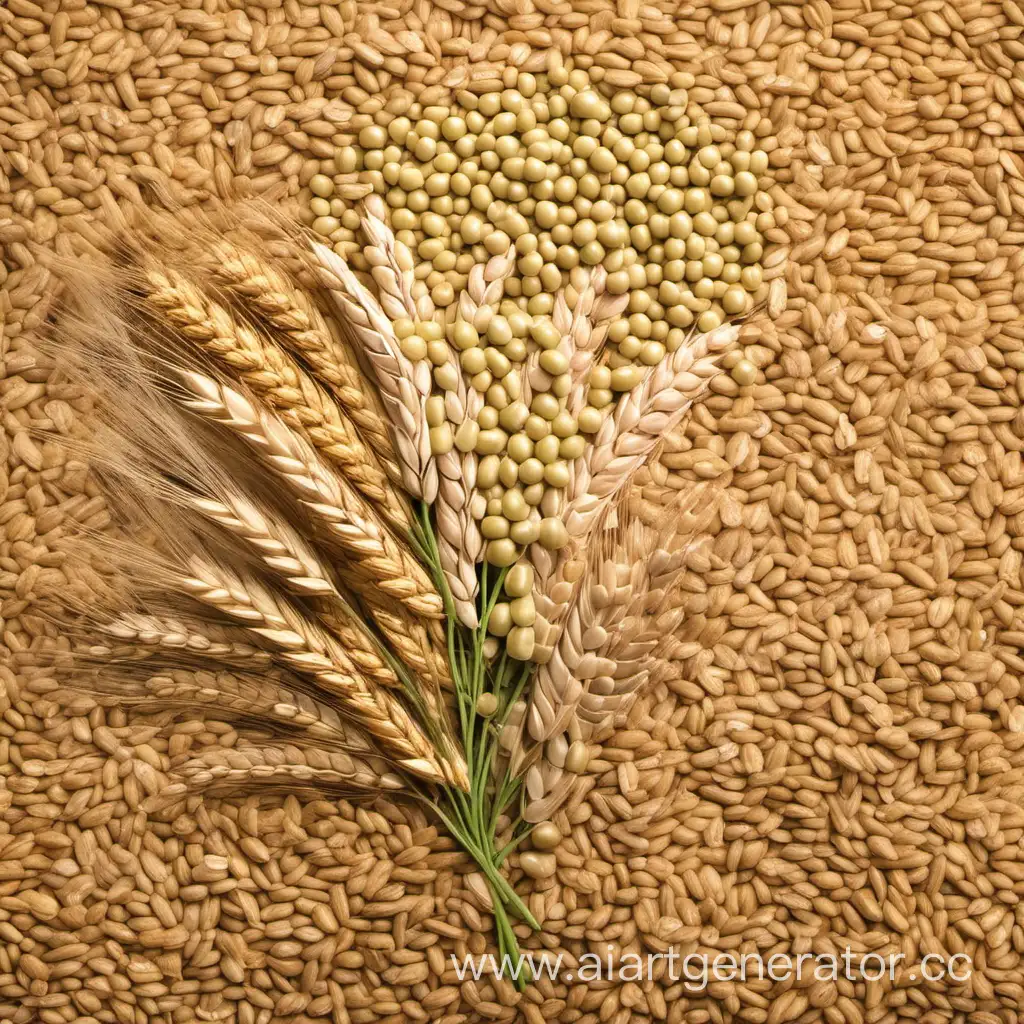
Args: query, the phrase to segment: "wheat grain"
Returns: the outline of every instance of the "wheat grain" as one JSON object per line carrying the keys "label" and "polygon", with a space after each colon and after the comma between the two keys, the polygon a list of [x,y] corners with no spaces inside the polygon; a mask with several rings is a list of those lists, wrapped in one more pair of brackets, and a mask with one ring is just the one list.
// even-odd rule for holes
{"label": "wheat grain", "polygon": [[274,407],[285,422],[302,432],[380,511],[383,517],[401,532],[409,530],[410,522],[407,509],[339,406],[269,338],[237,319],[230,311],[176,271],[152,269],[144,274],[145,306],[160,313],[178,331],[200,347]]}
{"label": "wheat grain", "polygon": [[325,246],[314,243],[312,251],[321,273],[320,280],[329,291],[347,328],[372,369],[390,417],[404,485],[410,494],[429,504],[436,498],[438,486],[437,470],[432,457],[426,420],[425,403],[431,392],[430,366],[424,362],[414,364],[401,353],[389,319],[376,299],[360,284],[343,260]]}

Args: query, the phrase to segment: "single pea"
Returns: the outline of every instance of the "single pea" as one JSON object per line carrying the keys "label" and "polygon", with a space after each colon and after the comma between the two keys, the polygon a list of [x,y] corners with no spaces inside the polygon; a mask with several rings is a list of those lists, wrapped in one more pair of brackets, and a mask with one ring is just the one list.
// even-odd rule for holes
{"label": "single pea", "polygon": [[446,416],[444,398],[438,395],[435,395],[428,398],[425,404],[425,413],[428,427],[435,427],[439,426],[446,421]]}
{"label": "single pea", "polygon": [[745,311],[748,303],[748,296],[744,288],[739,285],[732,285],[725,290],[721,300],[724,312],[730,315],[736,315]]}
{"label": "single pea", "polygon": [[478,454],[485,455],[497,454],[503,451],[507,442],[507,434],[502,429],[485,429],[480,431],[477,442],[476,450]]}
{"label": "single pea", "polygon": [[429,437],[432,454],[441,455],[446,454],[451,451],[454,443],[450,424],[446,422],[438,426],[429,428]]}
{"label": "single pea", "polygon": [[516,626],[533,626],[536,620],[536,609],[532,595],[528,594],[514,599],[510,604],[510,608],[512,619]]}
{"label": "single pea", "polygon": [[531,564],[527,562],[520,562],[513,566],[505,577],[504,586],[506,594],[514,598],[524,597],[532,592],[534,580],[534,571]]}
{"label": "single pea", "polygon": [[722,321],[720,314],[713,310],[709,309],[701,313],[697,319],[697,327],[700,332],[707,333],[721,325]]}
{"label": "single pea", "polygon": [[418,335],[413,334],[406,337],[400,340],[399,346],[403,354],[410,360],[414,362],[426,359],[428,354],[428,346],[426,341]]}
{"label": "single pea", "polygon": [[458,428],[455,433],[454,440],[455,446],[460,452],[467,453],[474,451],[478,442],[479,432],[479,426],[477,422],[471,419],[467,418]]}
{"label": "single pea", "polygon": [[743,268],[740,279],[741,283],[746,290],[752,292],[761,286],[762,280],[762,272],[760,266],[747,266]]}
{"label": "single pea", "polygon": [[637,357],[641,350],[643,344],[640,339],[630,334],[618,344],[618,354],[627,360],[631,360]]}
{"label": "single pea", "polygon": [[502,510],[506,518],[512,522],[522,521],[528,514],[528,508],[521,491],[518,487],[510,487],[502,497]]}
{"label": "single pea", "polygon": [[481,393],[486,392],[493,382],[493,375],[486,369],[472,376],[470,380],[470,384],[473,389]]}
{"label": "single pea", "polygon": [[309,182],[309,187],[315,196],[323,198],[329,198],[334,194],[335,188],[334,183],[331,178],[324,174],[314,174]]}
{"label": "single pea", "polygon": [[641,368],[633,365],[622,366],[612,371],[612,381],[611,386],[612,390],[622,392],[630,390],[638,385],[641,381],[643,377],[643,372]]}
{"label": "single pea", "polygon": [[530,833],[530,837],[534,845],[538,850],[549,851],[557,848],[562,839],[561,833],[555,824],[549,820],[536,825]]}
{"label": "single pea", "polygon": [[502,379],[509,373],[512,367],[509,358],[495,348],[489,348],[485,351],[486,363],[486,367],[492,374],[495,379]]}
{"label": "single pea", "polygon": [[561,335],[549,318],[539,318],[534,320],[530,327],[530,336],[539,346],[545,349],[553,349],[560,343]]}
{"label": "single pea", "polygon": [[[511,627],[506,640],[506,649],[510,657],[520,661],[529,661],[533,655],[535,644],[535,634],[532,627]],[[533,877],[547,877],[554,873],[555,866],[553,856],[549,855],[551,863],[537,859],[546,855],[528,853],[520,855],[520,862],[523,869]],[[526,858],[526,864],[521,863]]]}
{"label": "single pea", "polygon": [[[526,519],[511,525],[509,537],[518,545],[526,546],[537,541],[539,534],[539,522],[530,519]],[[533,493],[539,488],[543,490],[543,484],[536,484],[524,490],[524,498],[531,507],[535,502]]]}
{"label": "single pea", "polygon": [[310,212],[317,218],[332,216],[332,204],[326,199],[314,197],[310,202]]}
{"label": "single pea", "polygon": [[553,376],[566,372],[569,364],[568,357],[563,353],[557,349],[548,349],[540,353],[539,362],[542,369]]}
{"label": "single pea", "polygon": [[477,716],[488,718],[495,714],[499,706],[499,702],[497,697],[494,693],[486,692],[481,694],[477,700],[475,708]]}
{"label": "single pea", "polygon": [[549,393],[557,399],[563,399],[567,397],[572,388],[572,380],[568,372],[557,375],[552,379]]}
{"label": "single pea", "polygon": [[577,432],[577,425],[575,419],[569,412],[562,410],[555,417],[552,421],[552,431],[555,436],[561,439],[571,436]]}
{"label": "single pea", "polygon": [[523,401],[513,401],[500,411],[498,418],[503,428],[513,433],[521,430],[529,417],[529,411]]}
{"label": "single pea", "polygon": [[556,488],[563,488],[567,486],[569,482],[570,476],[568,465],[564,460],[558,459],[545,466],[544,479],[547,484]]}
{"label": "single pea", "polygon": [[465,349],[462,353],[460,357],[460,363],[463,370],[470,375],[476,374],[487,368],[487,358],[484,350],[478,347]]}
{"label": "single pea", "polygon": [[439,366],[445,364],[448,360],[450,353],[449,347],[445,341],[437,340],[432,340],[427,343],[427,357],[434,366]]}
{"label": "single pea", "polygon": [[499,425],[499,410],[491,406],[486,406],[480,410],[477,419],[478,424],[482,430],[488,429],[493,429]]}
{"label": "single pea", "polygon": [[500,515],[488,515],[481,522],[480,527],[483,537],[487,540],[495,540],[504,538],[508,536],[510,525],[507,519]]}
{"label": "single pea", "polygon": [[560,458],[572,461],[581,457],[586,449],[586,440],[581,434],[577,433],[570,436],[563,438],[559,446],[559,454]]}
{"label": "single pea", "polygon": [[559,518],[547,517],[541,521],[538,539],[542,546],[549,550],[558,550],[564,547],[568,542],[568,534],[565,526]]}
{"label": "single pea", "polygon": [[518,472],[518,465],[506,455],[501,458],[499,466],[499,481],[505,488],[514,487],[518,484],[519,479]]}
{"label": "single pea", "polygon": [[534,456],[546,466],[557,459],[560,445],[560,439],[553,434],[550,434],[535,443],[534,448]]}
{"label": "single pea", "polygon": [[517,464],[521,464],[530,459],[533,453],[534,444],[525,433],[517,433],[510,436],[507,446],[507,452],[509,457]]}
{"label": "single pea", "polygon": [[611,403],[614,397],[611,389],[603,389],[591,388],[588,393],[587,399],[590,405],[597,409],[602,409]]}
{"label": "single pea", "polygon": [[[755,175],[752,171],[738,171],[734,177],[735,193],[740,196],[752,196],[757,190],[757,179]],[[752,169],[754,165],[754,160],[752,156],[751,163]]]}
{"label": "single pea", "polygon": [[489,564],[500,567],[508,566],[514,563],[518,556],[517,547],[509,537],[488,542],[485,549],[485,558]]}
{"label": "single pea", "polygon": [[528,486],[541,482],[544,477],[544,464],[538,459],[531,456],[521,462],[519,466],[518,474],[518,478],[521,483]]}
{"label": "single pea", "polygon": [[498,455],[488,455],[479,461],[477,469],[477,485],[479,489],[486,490],[498,483],[498,469],[500,461]]}
{"label": "single pea", "polygon": [[742,386],[748,386],[753,384],[756,380],[757,370],[756,366],[750,361],[746,359],[740,359],[731,370],[731,374],[736,383]]}
{"label": "single pea", "polygon": [[487,624],[488,631],[491,635],[501,637],[507,636],[513,625],[511,617],[510,606],[508,602],[498,602],[492,609]]}
{"label": "single pea", "polygon": [[586,771],[587,766],[589,762],[589,751],[585,743],[580,740],[575,740],[570,746],[565,759],[565,769],[575,774],[581,774]]}
{"label": "single pea", "polygon": [[541,393],[534,397],[531,404],[531,412],[551,422],[560,410],[560,406],[558,400],[554,395],[546,393]]}
{"label": "single pea", "polygon": [[536,414],[530,414],[527,418],[524,424],[524,429],[528,436],[536,443],[551,433],[551,426],[549,421]]}
{"label": "single pea", "polygon": [[480,343],[480,337],[476,332],[476,328],[464,321],[457,321],[452,329],[452,340],[457,348],[464,350],[471,348]]}

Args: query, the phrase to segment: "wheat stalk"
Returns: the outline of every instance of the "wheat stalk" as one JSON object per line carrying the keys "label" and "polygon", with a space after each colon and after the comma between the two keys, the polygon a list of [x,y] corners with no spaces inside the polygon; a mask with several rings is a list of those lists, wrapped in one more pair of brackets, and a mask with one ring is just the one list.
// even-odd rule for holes
{"label": "wheat stalk", "polygon": [[300,431],[324,456],[337,465],[362,493],[379,508],[383,517],[400,531],[408,531],[410,524],[407,508],[341,409],[278,345],[235,317],[228,308],[208,296],[183,275],[173,270],[150,269],[143,275],[144,306],[162,315],[176,330],[221,364],[272,406],[289,426]]}
{"label": "wheat stalk", "polygon": [[190,576],[181,577],[178,582],[184,592],[240,623],[275,647],[282,664],[316,681],[318,685],[337,696],[352,719],[380,742],[381,748],[411,773],[434,782],[447,781],[460,785],[466,782],[464,766],[438,757],[428,740],[402,705],[387,691],[373,687],[351,661],[345,649],[325,631],[286,603],[278,599],[254,579],[241,577],[198,556],[189,559]]}
{"label": "wheat stalk", "polygon": [[343,260],[327,247],[313,242],[312,251],[320,272],[320,280],[329,291],[359,349],[363,351],[379,387],[386,409],[390,416],[403,483],[410,494],[429,504],[436,498],[438,486],[437,469],[432,458],[424,404],[431,393],[432,381],[429,363],[421,360],[415,364],[401,352],[390,320],[377,301],[358,280]]}
{"label": "wheat stalk", "polygon": [[268,259],[223,237],[215,236],[193,254],[202,270],[233,296],[244,301],[255,316],[277,331],[284,344],[306,362],[312,371],[323,381],[351,419],[359,433],[374,450],[387,471],[397,474],[390,434],[381,409],[377,407],[375,390],[369,388],[354,356],[344,342],[335,336],[328,321],[299,288]]}

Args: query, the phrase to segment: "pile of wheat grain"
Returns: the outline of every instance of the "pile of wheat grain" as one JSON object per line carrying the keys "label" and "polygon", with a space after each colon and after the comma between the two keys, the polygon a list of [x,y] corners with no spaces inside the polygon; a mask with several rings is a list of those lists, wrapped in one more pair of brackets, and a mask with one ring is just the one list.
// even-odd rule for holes
{"label": "pile of wheat grain", "polygon": [[[691,558],[675,676],[655,686],[604,748],[595,785],[565,812],[557,875],[533,886],[530,902],[552,951],[730,950],[905,953],[908,966],[897,982],[717,982],[695,994],[661,976],[649,982],[542,982],[520,997],[509,984],[457,982],[448,954],[484,949],[489,925],[480,878],[419,812],[404,804],[201,802],[171,822],[146,817],[139,804],[165,784],[167,768],[212,745],[254,759],[217,715],[164,733],[129,723],[123,713],[56,703],[48,670],[0,671],[4,695],[0,734],[0,1017],[14,1021],[392,1021],[709,1022],[1016,1021],[1024,996],[1020,899],[1024,886],[1022,646],[1021,283],[1024,200],[1021,13],[1014,3],[843,0],[800,4],[536,0],[254,5],[9,0],[0,11],[0,302],[4,442],[0,608],[6,648],[25,652],[48,628],[36,600],[61,588],[69,523],[103,527],[106,513],[84,466],[32,430],[74,431],[83,400],[51,373],[37,346],[48,290],[45,251],[70,252],[116,204],[182,202],[282,184],[293,195],[354,135],[340,129],[358,106],[401,80],[427,101],[467,75],[482,79],[553,45],[621,88],[662,81],[667,65],[694,73],[696,102],[729,132],[758,125],[775,179],[776,227],[767,233],[766,275],[785,276],[789,304],[747,354],[760,370],[750,386],[723,375],[637,494],[642,506],[698,479],[722,483],[726,503]],[[911,969],[924,953],[968,953],[975,967],[970,981],[925,983]]]}

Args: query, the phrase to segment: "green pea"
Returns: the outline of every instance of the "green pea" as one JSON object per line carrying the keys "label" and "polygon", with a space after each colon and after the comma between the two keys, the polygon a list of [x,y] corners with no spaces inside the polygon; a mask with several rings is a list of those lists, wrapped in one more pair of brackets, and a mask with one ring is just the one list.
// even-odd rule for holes
{"label": "green pea", "polygon": [[[753,196],[757,189],[757,179],[754,173],[750,171],[739,171],[735,176],[734,183],[735,189],[735,193],[740,196]],[[751,163],[751,167],[754,167],[754,161],[752,156]]]}
{"label": "green pea", "polygon": [[502,485],[506,488],[515,487],[518,483],[519,478],[518,473],[518,466],[513,460],[506,455],[501,460],[499,467],[499,479]]}
{"label": "green pea", "polygon": [[[603,422],[603,417],[598,408],[591,406],[586,406],[580,413],[577,420],[579,429],[582,433],[589,434],[594,434],[599,430]],[[568,441],[573,439],[565,439]]]}
{"label": "green pea", "polygon": [[[500,637],[506,637],[513,626],[509,602],[499,602],[494,605],[488,618],[487,626],[489,634]],[[488,556],[488,562],[493,560]],[[514,552],[515,545],[511,544]],[[501,541],[495,541],[494,543],[501,543]],[[489,550],[491,545],[487,545]]]}
{"label": "green pea", "polygon": [[475,450],[478,442],[479,434],[479,426],[477,422],[471,419],[466,419],[458,428],[455,433],[454,443],[460,452],[467,453]]}
{"label": "green pea", "polygon": [[544,464],[538,459],[534,457],[529,457],[519,464],[518,478],[523,484],[528,486],[539,483],[544,479]]}
{"label": "green pea", "polygon": [[726,289],[721,299],[722,307],[725,312],[730,315],[736,315],[745,311],[747,307],[748,299],[747,293],[743,287],[739,285],[732,285]]}
{"label": "green pea", "polygon": [[587,440],[578,432],[573,435],[563,438],[559,446],[559,454],[560,458],[572,461],[581,457],[585,451]]}
{"label": "green pea", "polygon": [[513,433],[522,429],[529,416],[529,411],[524,402],[517,400],[512,402],[500,411],[498,419],[503,428]]}
{"label": "green pea", "polygon": [[506,518],[512,522],[518,522],[524,520],[529,514],[528,507],[521,491],[516,485],[507,489],[502,498],[502,511]]}
{"label": "green pea", "polygon": [[553,348],[544,350],[540,353],[539,362],[542,369],[553,376],[566,372],[569,364],[568,357],[558,349]]}
{"label": "green pea", "polygon": [[500,461],[498,455],[490,455],[480,459],[477,468],[477,485],[480,490],[484,491],[496,485],[498,481],[498,469]]}
{"label": "green pea", "polygon": [[533,454],[539,460],[546,466],[556,460],[558,456],[560,443],[560,439],[553,434],[550,434],[535,442]]}
{"label": "green pea", "polygon": [[450,424],[446,422],[438,426],[429,428],[429,437],[432,454],[441,455],[446,454],[451,451],[454,443]]}
{"label": "green pea", "polygon": [[553,487],[560,488],[564,488],[568,484],[570,476],[568,465],[565,461],[558,459],[545,466],[544,479],[546,483]]}
{"label": "green pea", "polygon": [[524,429],[528,436],[535,442],[539,441],[551,433],[551,429],[550,422],[536,414],[530,414],[527,418],[524,424]]}
{"label": "green pea", "polygon": [[552,517],[545,517],[540,524],[538,539],[542,546],[549,550],[558,550],[564,547],[568,542],[568,534],[565,526],[560,519]]}
{"label": "green pea", "polygon": [[[535,647],[535,633],[531,627],[516,627],[511,628],[506,639],[506,649],[510,657],[520,661],[528,661],[532,658]],[[549,854],[552,864],[545,861],[534,862],[528,859],[527,864],[533,873],[533,877],[548,877],[555,871],[554,856]],[[529,857],[529,851],[520,857],[521,866],[523,857]],[[534,855],[538,857],[546,855]]]}
{"label": "green pea", "polygon": [[491,406],[485,406],[478,414],[477,421],[481,429],[493,429],[499,425],[499,410]]}
{"label": "green pea", "polygon": [[[531,519],[526,519],[511,525],[509,537],[518,545],[525,546],[533,543],[538,539],[539,531],[539,522]],[[535,488],[530,487],[524,494],[528,504],[532,504],[526,494]]]}
{"label": "green pea", "polygon": [[531,404],[531,412],[549,421],[553,420],[560,409],[558,400],[551,394],[542,393],[535,396]]}
{"label": "green pea", "polygon": [[460,372],[457,366],[451,362],[435,368],[433,374],[434,380],[438,387],[445,391],[454,391],[458,388]]}
{"label": "green pea", "polygon": [[533,453],[534,444],[525,433],[517,433],[512,435],[509,439],[507,447],[508,456],[515,462],[519,464],[523,463],[531,457]]}
{"label": "green pea", "polygon": [[487,540],[496,540],[504,538],[509,535],[510,523],[503,516],[497,515],[488,515],[481,521],[480,528],[482,536]]}
{"label": "green pea", "polygon": [[460,363],[464,371],[471,375],[476,374],[487,368],[487,358],[484,350],[478,347],[466,349],[462,352],[460,358]]}
{"label": "green pea", "polygon": [[503,451],[507,442],[507,434],[502,429],[482,429],[479,434],[476,449],[477,453],[483,455],[497,454]]}

